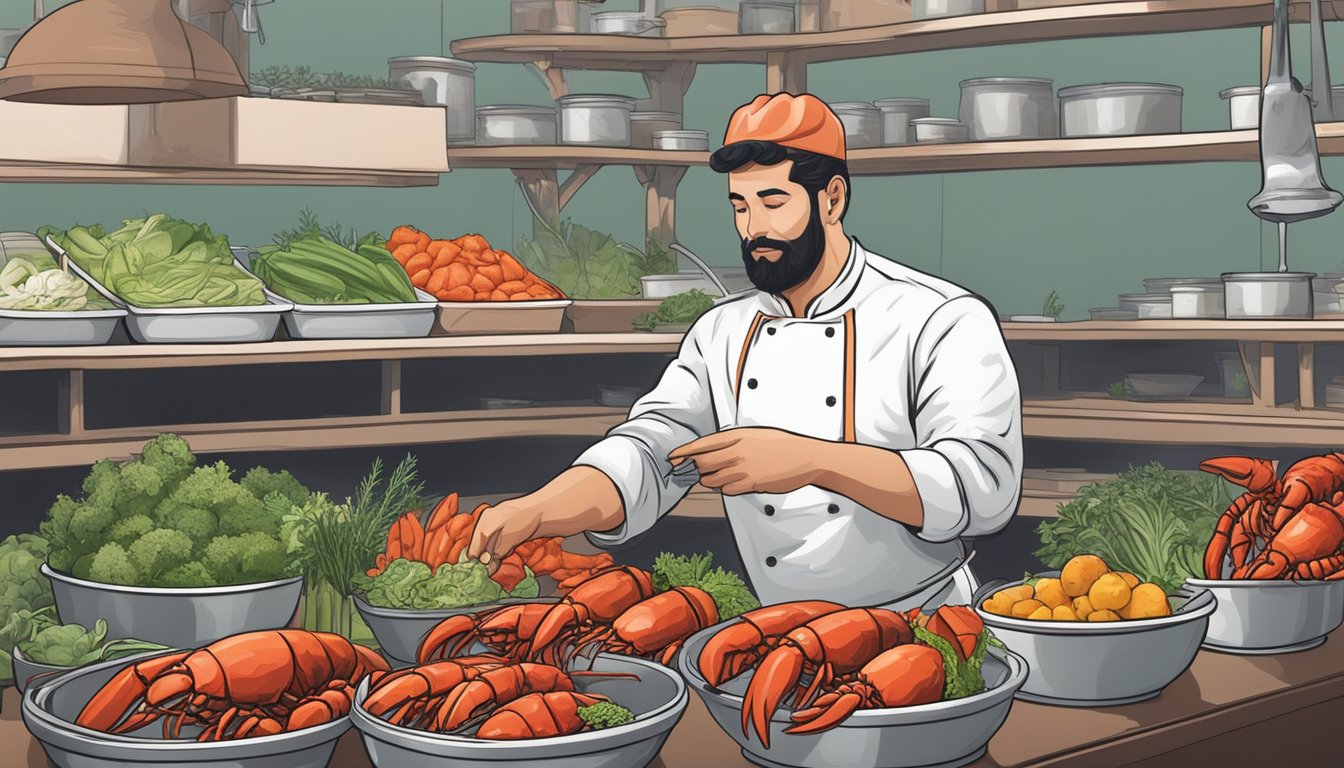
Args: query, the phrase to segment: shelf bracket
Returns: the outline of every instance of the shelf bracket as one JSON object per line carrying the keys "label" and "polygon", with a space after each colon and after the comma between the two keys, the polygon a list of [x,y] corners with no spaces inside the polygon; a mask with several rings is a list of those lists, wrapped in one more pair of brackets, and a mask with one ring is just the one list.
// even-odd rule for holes
{"label": "shelf bracket", "polygon": [[684,97],[693,81],[696,70],[696,63],[677,61],[662,70],[646,71],[642,74],[651,97],[637,101],[637,111],[660,111],[684,114]]}
{"label": "shelf bracket", "polygon": [[587,181],[591,179],[603,166],[596,164],[584,164],[576,167],[559,186],[558,195],[558,210],[562,211],[573,197]]}
{"label": "shelf bracket", "polygon": [[767,82],[767,93],[787,92],[797,94],[805,92],[807,88],[807,62],[788,50],[768,51],[766,64]]}
{"label": "shelf bracket", "polygon": [[[527,197],[529,205],[537,214],[553,223],[559,221],[561,207],[559,185],[556,171],[549,169],[512,169],[513,175],[522,182],[520,186]],[[541,225],[534,220],[534,236],[542,230]]]}
{"label": "shelf bracket", "polygon": [[58,433],[74,436],[82,435],[85,431],[84,408],[84,371],[80,369],[72,369],[60,382],[58,390]]}
{"label": "shelf bracket", "polygon": [[675,225],[676,190],[687,170],[686,166],[642,166],[636,165],[633,169],[637,178],[646,191],[646,229],[648,241],[655,241],[664,245],[668,245],[676,240]]}
{"label": "shelf bracket", "polygon": [[1051,345],[1041,345],[1043,356],[1042,360],[1043,388],[1046,397],[1056,397],[1060,395],[1062,388],[1061,365],[1061,349],[1059,345],[1049,344]]}
{"label": "shelf bracket", "polygon": [[556,100],[569,94],[569,88],[564,68],[555,66],[552,59],[548,57],[528,62],[527,67],[538,76],[546,86],[552,100]]}
{"label": "shelf bracket", "polygon": [[1298,403],[1300,409],[1312,409],[1316,407],[1315,398],[1315,343],[1306,342],[1297,344],[1298,360]]}
{"label": "shelf bracket", "polygon": [[402,414],[402,364],[400,360],[387,360],[381,362],[380,415],[394,416]]}
{"label": "shelf bracket", "polygon": [[1276,406],[1277,399],[1275,389],[1275,344],[1271,342],[1238,342],[1238,351],[1250,386],[1253,406],[1271,408]]}

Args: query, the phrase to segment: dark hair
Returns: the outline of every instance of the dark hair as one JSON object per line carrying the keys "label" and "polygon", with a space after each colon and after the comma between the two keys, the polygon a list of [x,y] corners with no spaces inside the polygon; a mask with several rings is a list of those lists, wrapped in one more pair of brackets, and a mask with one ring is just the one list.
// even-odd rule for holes
{"label": "dark hair", "polygon": [[750,140],[732,143],[721,148],[711,155],[709,165],[715,172],[726,173],[742,168],[751,162],[767,166],[776,165],[787,160],[794,162],[789,175],[790,181],[801,185],[813,196],[824,189],[836,175],[843,179],[846,191],[846,203],[840,217],[842,221],[851,208],[852,192],[847,163],[833,157],[787,147],[771,142]]}

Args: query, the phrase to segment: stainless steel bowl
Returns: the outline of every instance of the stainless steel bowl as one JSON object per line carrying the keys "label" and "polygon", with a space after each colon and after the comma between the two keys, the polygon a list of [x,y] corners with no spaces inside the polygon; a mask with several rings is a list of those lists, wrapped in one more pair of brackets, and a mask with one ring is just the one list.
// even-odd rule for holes
{"label": "stainless steel bowl", "polygon": [[579,678],[574,681],[580,691],[603,694],[635,713],[635,721],[626,725],[564,737],[513,741],[480,740],[467,736],[440,735],[392,725],[366,712],[361,706],[367,695],[367,679],[359,686],[350,718],[361,734],[372,763],[379,768],[455,768],[487,764],[495,768],[638,768],[651,764],[683,714],[689,700],[685,684],[675,672],[660,665],[638,658],[601,654],[593,660],[592,670],[607,672],[632,673],[640,678]]}
{"label": "stainless steel bowl", "polygon": [[870,102],[833,102],[830,107],[844,126],[846,147],[851,149],[880,146],[883,139],[883,126],[881,112]]}
{"label": "stainless steel bowl", "polygon": [[558,98],[559,139],[562,144],[608,146],[629,146],[631,142],[630,118],[636,104],[636,99],[618,95],[594,94],[577,94]]}
{"label": "stainless steel bowl", "polygon": [[1209,591],[1217,599],[1217,608],[1211,615],[1204,647],[1211,650],[1250,655],[1288,653],[1313,648],[1325,642],[1326,637],[1344,622],[1344,581],[1222,580],[1187,579],[1188,586]]}
{"label": "stainless steel bowl", "polygon": [[[1069,622],[1035,621],[1000,616],[984,611],[980,606],[994,591],[1022,584],[1021,580],[1008,584],[985,585],[974,597],[975,611],[1002,642],[1025,659],[1031,671],[1017,698],[1033,702],[1078,707],[1121,705],[1151,699],[1186,671],[1198,652],[1216,605],[1215,597],[1207,590],[1184,588],[1171,598],[1174,610],[1170,617],[1114,622]],[[1042,575],[1058,577],[1058,571]]]}
{"label": "stainless steel bowl", "polygon": [[663,37],[666,23],[661,19],[645,15],[641,12],[608,11],[592,14],[593,32],[600,34],[612,34],[651,37]]}
{"label": "stainless steel bowl", "polygon": [[24,692],[21,715],[28,730],[37,739],[52,762],[60,768],[125,768],[129,765],[180,768],[324,768],[330,760],[337,740],[351,726],[348,716],[319,726],[272,736],[217,742],[198,742],[190,740],[199,730],[194,726],[184,726],[183,733],[189,739],[161,740],[161,722],[154,722],[129,735],[115,736],[74,725],[75,718],[96,692],[119,671],[132,664],[163,654],[156,652],[75,669]]}
{"label": "stainless steel bowl", "polygon": [[1286,319],[1310,319],[1313,314],[1312,280],[1316,274],[1300,272],[1263,272],[1259,273],[1226,273],[1221,276],[1225,286],[1225,310],[1227,319],[1265,318]]}
{"label": "stainless steel bowl", "polygon": [[1178,86],[1144,83],[1116,83],[1072,86],[1060,89],[1058,93],[1061,119],[1061,137],[1086,137],[1177,133],[1181,131],[1182,100],[1183,90]]}
{"label": "stainless steel bowl", "polygon": [[450,609],[432,610],[395,609],[372,606],[358,592],[353,598],[356,608],[373,633],[383,654],[393,667],[404,667],[414,665],[420,642],[430,630],[443,620],[456,615],[481,613],[503,606],[532,602],[554,602],[555,598],[522,599],[512,598],[491,603]]}
{"label": "stainless steel bowl", "polygon": [[1054,102],[1053,82],[1049,79],[1020,77],[985,77],[960,81],[959,119],[970,126],[971,138],[976,141],[1055,138],[1059,132]]}
{"label": "stainless steel bowl", "polygon": [[50,580],[61,622],[93,626],[99,618],[107,620],[109,637],[135,638],[171,647],[195,648],[233,634],[286,627],[295,614],[302,591],[303,579],[299,577],[260,583],[204,588],[149,588],[106,584],[79,579],[56,571],[43,563],[40,572]]}
{"label": "stainless steel bowl", "polygon": [[718,688],[711,687],[699,672],[698,660],[708,640],[731,620],[692,635],[677,658],[678,670],[703,701],[716,722],[741,748],[746,758],[761,765],[797,768],[832,768],[845,765],[880,766],[887,768],[927,767],[952,768],[974,762],[986,753],[986,745],[1007,719],[1014,695],[1028,677],[1026,660],[1014,653],[991,648],[982,667],[987,689],[980,694],[960,699],[910,707],[857,711],[835,728],[819,734],[801,735],[782,732],[792,723],[787,712],[775,712],[770,723],[770,748],[764,749],[758,739],[744,737],[742,723],[743,696],[752,673],[740,675]]}
{"label": "stainless steel bowl", "polygon": [[479,145],[518,145],[525,144],[554,145],[557,141],[557,117],[554,107],[540,107],[525,105],[493,105],[476,108],[476,140]]}
{"label": "stainless steel bowl", "polygon": [[67,672],[72,668],[58,666],[42,663],[25,658],[17,646],[12,649],[12,663],[14,675],[15,685],[20,695],[24,694],[29,687],[42,684],[63,673]]}

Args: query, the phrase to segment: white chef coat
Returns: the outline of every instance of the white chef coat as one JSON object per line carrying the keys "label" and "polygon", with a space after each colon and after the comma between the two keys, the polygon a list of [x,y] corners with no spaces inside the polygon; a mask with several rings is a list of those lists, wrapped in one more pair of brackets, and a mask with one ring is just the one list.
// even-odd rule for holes
{"label": "white chef coat", "polygon": [[908,466],[923,504],[924,522],[917,530],[882,516],[841,495],[810,485],[790,493],[725,496],[725,511],[751,583],[764,604],[821,598],[849,605],[889,605],[902,609],[925,604],[968,603],[976,584],[968,569],[955,570],[965,551],[960,538],[992,534],[1008,524],[1020,500],[1022,455],[1021,404],[1017,376],[997,319],[985,301],[959,286],[868,252],[854,239],[850,255],[837,280],[808,304],[804,317],[794,318],[784,298],[756,290],[722,299],[693,325],[658,385],[632,407],[630,418],[581,455],[574,464],[594,467],[611,477],[624,503],[625,521],[615,531],[587,533],[594,545],[612,547],[648,530],[681,499],[698,478],[670,476],[669,451],[695,439],[730,427],[771,427],[826,440],[855,442],[897,451]]}

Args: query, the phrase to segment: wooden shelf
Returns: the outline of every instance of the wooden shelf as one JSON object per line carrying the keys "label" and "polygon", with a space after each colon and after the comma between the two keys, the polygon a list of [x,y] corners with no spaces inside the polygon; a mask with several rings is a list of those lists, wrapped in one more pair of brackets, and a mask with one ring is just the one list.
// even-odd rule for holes
{"label": "wooden shelf", "polygon": [[707,166],[709,158],[709,152],[663,150],[617,147],[522,145],[449,148],[449,163],[455,169],[492,168],[570,170],[589,165],[658,166],[686,167]]}
{"label": "wooden shelf", "polygon": [[1312,320],[1177,320],[1087,321],[1056,323],[1006,322],[1001,325],[1008,341],[1057,342],[1130,341],[1218,341],[1299,343],[1344,342],[1344,319],[1316,319]]}
{"label": "wooden shelf", "polygon": [[[658,71],[676,62],[766,64],[773,54],[786,52],[794,65],[939,50],[1081,38],[1170,33],[1264,26],[1271,22],[1272,4],[1266,0],[1148,0],[1141,2],[1114,2],[1045,8],[913,21],[890,25],[787,35],[740,35],[681,38],[644,38],[596,34],[504,35],[453,40],[450,48],[455,57],[477,62],[508,63],[544,63],[554,68],[629,71]],[[1339,19],[1344,2],[1323,2],[1325,19]],[[1306,19],[1306,2],[1294,2],[1293,18]]]}
{"label": "wooden shelf", "polygon": [[1141,444],[1313,447],[1337,449],[1344,443],[1344,412],[1318,409],[1299,410],[1287,405],[1273,409],[1238,403],[1198,402],[1144,402],[1096,397],[1069,397],[1057,399],[1036,399],[1023,402],[1024,437],[1035,438]]}
{"label": "wooden shelf", "polygon": [[0,183],[188,184],[193,185],[263,185],[376,187],[397,188],[437,186],[440,177],[439,173],[417,173],[338,171],[291,170],[240,168],[227,170],[215,169],[116,166],[52,163],[25,163],[0,161]]}

